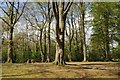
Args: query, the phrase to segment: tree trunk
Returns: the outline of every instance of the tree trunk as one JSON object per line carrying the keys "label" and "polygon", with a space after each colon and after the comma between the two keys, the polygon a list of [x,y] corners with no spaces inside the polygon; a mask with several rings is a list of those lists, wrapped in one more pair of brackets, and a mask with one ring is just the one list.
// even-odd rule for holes
{"label": "tree trunk", "polygon": [[60,29],[60,34],[57,35],[57,38],[56,43],[57,41],[56,48],[57,46],[56,50],[57,48],[56,55],[55,64],[57,64],[57,63],[61,65],[64,64],[64,39],[65,25],[65,19],[66,19],[64,15],[63,16],[63,11],[64,7],[63,2],[60,2],[59,5],[59,29],[60,27],[59,31]]}
{"label": "tree trunk", "polygon": [[[0,37],[3,39],[0,39],[0,52],[2,53],[3,47],[2,46],[4,42],[4,37],[2,38],[4,31],[3,32],[3,28],[1,25],[0,29]],[[2,63],[2,55],[1,53],[0,56],[0,63]],[[0,26],[1,24],[2,26],[2,21],[0,19]]]}
{"label": "tree trunk", "polygon": [[[59,4],[59,8],[58,8],[58,4],[57,4],[53,2],[53,9],[56,20],[56,53],[55,60],[55,64],[59,64],[60,65],[65,64],[64,57],[64,39],[65,25],[66,17],[68,10],[69,12],[70,7],[72,4],[73,3],[69,3],[65,9],[64,11],[64,2],[61,2],[60,0]],[[58,10],[60,11],[55,11]],[[56,7],[57,9],[55,9]]]}
{"label": "tree trunk", "polygon": [[[28,22],[26,25],[26,42],[27,42],[25,46],[26,46],[26,53],[29,54],[29,50],[28,52],[29,48],[29,44],[28,43],[27,45],[29,36],[28,33]],[[23,60],[25,62],[26,62],[25,55],[24,53]],[[27,58],[28,58],[28,57],[27,56]]]}
{"label": "tree trunk", "polygon": [[81,10],[81,17],[82,29],[82,35],[83,47],[84,60],[84,62],[88,61],[86,59],[87,56],[86,43],[85,30],[84,22],[85,14],[85,7],[83,2],[80,2]]}
{"label": "tree trunk", "polygon": [[13,27],[11,27],[10,32],[9,40],[8,51],[8,56],[7,61],[8,63],[12,63],[13,61]]}
{"label": "tree trunk", "polygon": [[85,31],[84,24],[83,26],[83,46],[84,58],[84,62],[86,62],[87,53],[86,48],[86,42]]}
{"label": "tree trunk", "polygon": [[[22,11],[18,13],[19,9],[17,6],[16,8],[14,2],[10,2],[5,4],[10,6],[7,6],[7,10],[1,9],[3,11],[7,18],[10,18],[7,20],[3,19],[5,18],[0,18],[10,27],[9,31],[10,30],[9,42],[7,56],[7,62],[10,63],[8,62],[13,62],[13,30],[15,25],[18,21],[22,15],[23,14],[26,3],[24,3],[24,5],[21,10]],[[20,3],[16,4],[17,5]]]}
{"label": "tree trunk", "polygon": [[47,58],[47,62],[50,62],[50,49],[51,45],[50,36],[50,24],[49,22],[48,34],[48,49]]}
{"label": "tree trunk", "polygon": [[108,26],[109,16],[108,15],[104,15],[105,21],[105,29],[104,27],[105,31],[105,52],[106,56],[105,54],[106,61],[107,61],[111,60],[110,56],[110,52],[109,41],[109,30]]}
{"label": "tree trunk", "polygon": [[10,34],[9,39],[8,52],[8,57],[7,62],[10,63],[11,62],[12,64],[13,60],[13,28],[14,30],[13,22],[14,8],[13,9],[14,3],[15,2],[11,2],[10,11],[11,9],[10,16]]}
{"label": "tree trunk", "polygon": [[[83,55],[84,57],[83,52],[83,46],[82,33],[82,29],[83,28],[79,27],[80,37],[80,61],[83,61],[84,58]],[[80,24],[79,26],[81,26]]]}
{"label": "tree trunk", "polygon": [[72,62],[71,56],[72,58],[71,53],[71,39],[69,42],[69,52],[68,56],[69,62]]}
{"label": "tree trunk", "polygon": [[51,22],[50,15],[50,2],[48,2],[48,47],[47,58],[47,62],[50,62],[50,49],[51,45],[50,34],[50,26]]}
{"label": "tree trunk", "polygon": [[[84,20],[83,22],[83,30],[82,28],[83,32],[83,46],[84,58],[84,62],[86,62],[87,53],[86,48],[86,40],[85,31],[84,24]],[[83,19],[84,19],[84,18],[83,17]]]}
{"label": "tree trunk", "polygon": [[40,51],[41,55],[41,62],[44,62],[44,58],[42,45],[42,33],[43,29],[41,29],[40,32],[40,47],[41,53]]}
{"label": "tree trunk", "polygon": [[63,33],[59,30],[62,30],[58,27],[61,26],[58,24],[60,24],[59,20],[57,20],[56,25],[57,26],[56,29],[56,53],[55,60],[55,64],[63,64],[63,59],[62,61],[63,57],[63,50],[62,46],[63,48],[62,43],[63,43],[62,39],[63,37],[61,36],[64,36],[60,34]]}
{"label": "tree trunk", "polygon": [[46,41],[46,26],[44,29],[44,60],[48,59],[45,57],[47,57],[46,54],[47,56],[47,52]]}
{"label": "tree trunk", "polygon": [[107,61],[110,60],[110,56],[109,53],[110,55],[109,46],[109,37],[108,33],[109,33],[107,29],[106,32],[107,30],[106,34],[105,43],[105,47],[106,59]]}

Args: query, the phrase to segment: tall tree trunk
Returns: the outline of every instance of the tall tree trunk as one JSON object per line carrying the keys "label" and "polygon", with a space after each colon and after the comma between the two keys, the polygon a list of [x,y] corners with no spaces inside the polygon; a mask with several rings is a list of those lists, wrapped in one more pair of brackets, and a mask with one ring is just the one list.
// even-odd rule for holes
{"label": "tall tree trunk", "polygon": [[78,19],[79,26],[79,30],[80,42],[80,48],[79,46],[80,52],[80,61],[83,61],[84,58],[83,55],[84,57],[83,52],[83,46],[82,33],[82,25],[81,18],[82,20],[81,15],[79,21]]}
{"label": "tall tree trunk", "polygon": [[81,25],[79,23],[79,27],[80,39],[80,61],[83,61],[84,58],[83,55],[84,57],[83,52],[83,46],[82,33],[82,28],[80,27]]}
{"label": "tall tree trunk", "polygon": [[11,9],[10,16],[10,34],[9,39],[8,52],[8,57],[7,62],[10,63],[11,62],[12,64],[13,60],[13,29],[14,31],[13,20],[14,10],[13,5],[14,7],[14,2],[11,2],[11,4],[10,11]]}
{"label": "tall tree trunk", "polygon": [[109,32],[107,28],[106,33],[105,37],[106,35],[105,42],[105,48],[106,56],[106,60],[110,60],[110,55],[109,42],[109,34],[108,36]]}
{"label": "tall tree trunk", "polygon": [[85,31],[83,27],[83,44],[84,57],[84,61],[86,62],[87,53],[86,48],[86,43],[85,32],[84,31]]}
{"label": "tall tree trunk", "polygon": [[43,29],[41,29],[40,32],[40,47],[41,53],[40,51],[41,55],[41,62],[44,62],[44,57],[43,53],[42,40],[42,33]]}
{"label": "tall tree trunk", "polygon": [[109,41],[109,36],[108,23],[108,16],[104,15],[106,16],[104,16],[106,20],[105,23],[105,49],[106,57],[106,61],[109,61],[110,59],[110,54]]}
{"label": "tall tree trunk", "polygon": [[55,64],[59,64],[60,60],[59,59],[59,51],[58,53],[59,48],[58,44],[59,38],[59,33],[60,35],[59,28],[59,18],[57,18],[56,21],[56,51],[55,60]]}
{"label": "tall tree trunk", "polygon": [[85,33],[85,29],[83,25],[83,46],[84,58],[85,63],[86,61],[87,54],[86,47],[86,40]]}
{"label": "tall tree trunk", "polygon": [[50,34],[50,26],[51,22],[50,13],[50,2],[48,2],[48,47],[47,58],[47,62],[50,62],[50,54],[51,50],[50,49],[51,45]]}
{"label": "tall tree trunk", "polygon": [[82,29],[82,35],[83,47],[84,60],[84,62],[86,62],[87,52],[86,47],[86,43],[85,30],[84,22],[85,14],[85,4],[82,2],[80,2],[81,10],[81,17]]}
{"label": "tall tree trunk", "polygon": [[[26,53],[29,54],[28,48],[29,50],[29,44],[26,44],[28,43],[28,36],[29,38],[28,33],[28,23],[26,22],[27,23],[26,26],[26,40],[27,43],[24,45],[26,46],[25,50],[26,48]],[[25,56],[25,55],[24,53],[23,59],[24,63],[26,61]]]}
{"label": "tall tree trunk", "polygon": [[64,7],[63,2],[60,2],[59,5],[59,23],[58,24],[60,29],[59,30],[60,34],[56,33],[58,34],[57,36],[57,40],[56,43],[57,41],[56,46],[57,52],[56,50],[55,64],[60,64],[60,65],[64,64],[64,39],[65,25],[65,16],[63,15],[63,11]]}
{"label": "tall tree trunk", "polygon": [[44,60],[46,60],[47,51],[46,42],[46,26],[44,29]]}
{"label": "tall tree trunk", "polygon": [[[2,53],[2,46],[4,42],[4,37],[2,38],[4,31],[2,31],[3,29],[2,26],[0,27],[0,36],[2,39],[0,39],[0,53]],[[2,54],[0,54],[0,63],[2,63]],[[0,20],[0,25],[2,25],[2,21]],[[1,66],[2,66],[2,65]],[[2,67],[1,68],[2,68]]]}
{"label": "tall tree trunk", "polygon": [[[65,26],[66,17],[68,10],[69,12],[70,7],[72,4],[73,3],[69,3],[65,9],[64,11],[64,2],[61,2],[60,0],[59,4],[59,8],[58,8],[58,4],[55,4],[53,1],[53,9],[56,20],[56,53],[55,60],[55,64],[57,64],[61,65],[65,63],[64,58],[64,40]],[[57,9],[55,9],[56,7]],[[56,11],[57,10],[59,11]]]}
{"label": "tall tree trunk", "polygon": [[11,27],[10,31],[9,42],[8,48],[9,46],[8,51],[8,55],[7,62],[10,63],[11,62],[12,64],[13,60],[13,27]]}
{"label": "tall tree trunk", "polygon": [[59,43],[59,47],[60,57],[60,65],[63,64],[64,64],[64,40],[65,34],[64,36],[65,30],[65,23],[66,19],[64,14],[63,16],[63,12],[64,6],[62,3],[60,3],[59,8],[59,26],[61,29],[60,39],[61,43]]}
{"label": "tall tree trunk", "polygon": [[69,52],[68,56],[69,62],[72,62],[71,50],[71,41],[69,41]]}
{"label": "tall tree trunk", "polygon": [[50,35],[50,24],[49,22],[48,34],[48,49],[47,58],[47,62],[50,62],[50,53],[51,49],[50,51],[51,44]]}

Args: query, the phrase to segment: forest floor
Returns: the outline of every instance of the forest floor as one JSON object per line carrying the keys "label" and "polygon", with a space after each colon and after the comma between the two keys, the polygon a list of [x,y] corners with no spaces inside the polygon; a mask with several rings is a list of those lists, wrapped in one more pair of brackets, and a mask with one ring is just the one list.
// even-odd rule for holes
{"label": "forest floor", "polygon": [[17,64],[18,63],[10,64],[2,64],[2,77],[5,78],[119,78],[120,76],[120,63],[118,62],[67,62],[67,65],[62,66],[54,65],[51,63],[33,63],[29,64],[25,63],[21,63]]}

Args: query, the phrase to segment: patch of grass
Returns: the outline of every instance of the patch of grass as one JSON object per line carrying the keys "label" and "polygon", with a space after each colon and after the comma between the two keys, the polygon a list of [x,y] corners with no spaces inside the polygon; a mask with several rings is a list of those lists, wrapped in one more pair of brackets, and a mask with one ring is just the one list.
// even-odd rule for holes
{"label": "patch of grass", "polygon": [[[3,70],[2,76],[5,78],[13,78],[11,77],[16,78],[110,78],[108,77],[117,78],[118,76],[118,75],[117,71],[111,70],[103,70],[99,69],[100,67],[104,68],[105,67],[109,68],[109,66],[115,67],[117,63],[108,63],[110,64],[106,63],[93,62],[92,63],[86,62],[88,63],[78,62],[74,62],[70,63],[66,63],[69,65],[60,66],[56,65],[54,65],[51,63],[41,63],[27,64],[23,63],[19,64],[16,63],[12,64],[3,64],[2,67],[2,72]],[[108,65],[106,67],[105,63],[106,64]],[[85,65],[82,65],[83,64]],[[95,65],[92,65],[93,64]],[[100,64],[102,65],[99,65]]]}

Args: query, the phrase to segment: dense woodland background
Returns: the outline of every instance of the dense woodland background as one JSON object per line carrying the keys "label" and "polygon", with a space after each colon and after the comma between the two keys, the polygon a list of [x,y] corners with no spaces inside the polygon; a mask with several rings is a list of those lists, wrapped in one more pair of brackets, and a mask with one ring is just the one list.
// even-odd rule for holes
{"label": "dense woodland background", "polygon": [[[93,3],[85,2],[36,2],[1,2],[0,7],[0,17],[2,24],[2,61],[3,63],[8,62],[23,63],[29,61],[27,60],[32,60],[36,62],[53,62],[55,59],[57,53],[63,53],[62,57],[63,61],[120,61],[120,2],[97,2]],[[59,42],[62,42],[60,43],[62,47],[62,49],[59,45]],[[58,60],[57,64],[62,60]],[[58,55],[59,58],[62,55]],[[58,51],[62,50],[62,52]]]}

